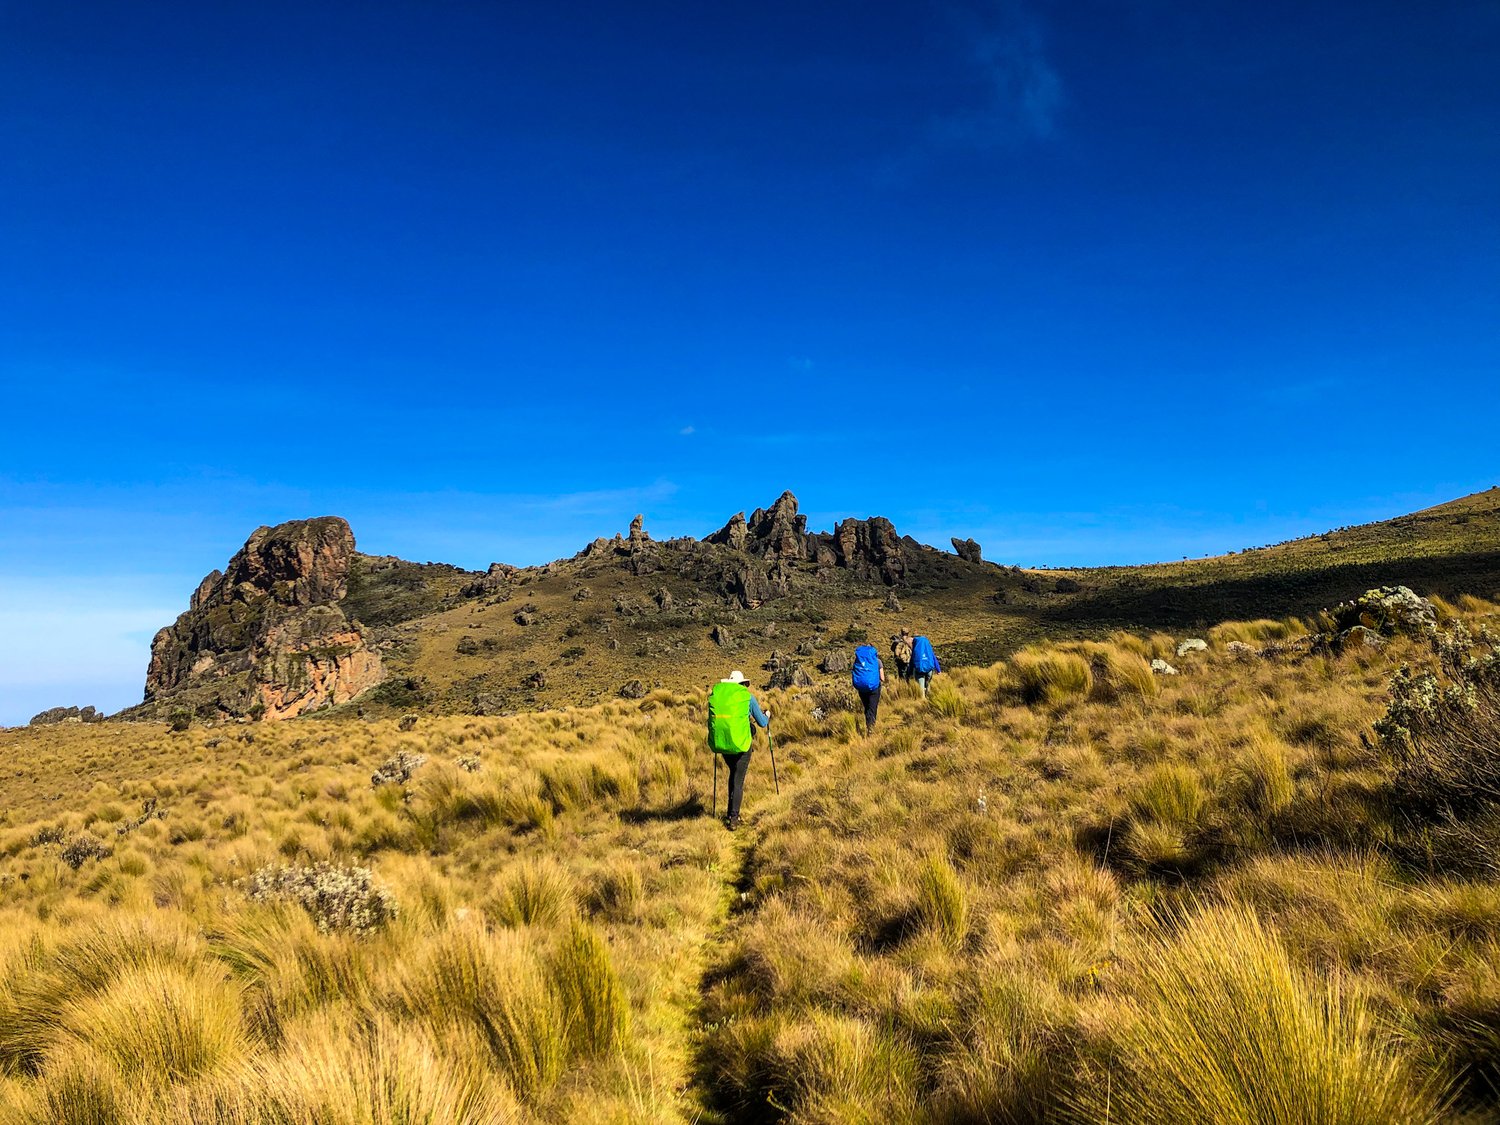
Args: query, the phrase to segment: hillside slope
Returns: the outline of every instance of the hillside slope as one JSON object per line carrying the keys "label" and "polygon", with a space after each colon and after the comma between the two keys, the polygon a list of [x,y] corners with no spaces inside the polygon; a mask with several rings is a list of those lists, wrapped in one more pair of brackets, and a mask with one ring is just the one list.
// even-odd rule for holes
{"label": "hillside slope", "polygon": [[[638,518],[628,534],[595,541],[572,558],[523,569],[494,563],[486,573],[351,553],[338,597],[312,611],[349,624],[337,639],[355,643],[319,649],[317,638],[278,663],[260,655],[282,680],[261,694],[272,700],[271,717],[302,709],[373,715],[418,711],[487,714],[582,704],[659,687],[682,690],[740,667],[761,685],[840,680],[854,645],[868,639],[886,652],[890,636],[906,625],[932,637],[949,665],[987,664],[1033,639],[1102,636],[1115,629],[1198,629],[1231,618],[1311,614],[1380,584],[1402,584],[1446,596],[1500,592],[1500,488],[1411,515],[1221,557],[1136,567],[1033,571],[976,561],[977,544],[962,557],[918,544],[878,517],[840,522],[831,533],[808,532],[791,493],[699,540],[654,541]],[[190,674],[199,653],[183,652],[173,658],[185,677],[132,714],[162,716],[183,705],[205,717],[245,713],[244,694],[227,694],[208,677]],[[385,680],[350,703],[329,668],[357,659],[379,664]],[[297,524],[271,530],[291,540],[302,534]],[[195,635],[192,623],[179,622],[172,637]],[[248,667],[244,657],[208,667]]]}

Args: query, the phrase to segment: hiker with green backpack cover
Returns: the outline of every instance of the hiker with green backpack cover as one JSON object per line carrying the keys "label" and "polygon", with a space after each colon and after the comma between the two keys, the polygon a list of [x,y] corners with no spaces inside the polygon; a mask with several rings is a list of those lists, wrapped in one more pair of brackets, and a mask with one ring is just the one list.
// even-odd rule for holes
{"label": "hiker with green backpack cover", "polygon": [[[769,713],[763,710],[751,693],[743,673],[735,670],[727,677],[712,686],[709,693],[708,726],[709,747],[717,755],[723,757],[728,772],[726,828],[733,829],[739,825],[744,782],[753,748],[754,724],[766,728],[769,742]],[[715,763],[715,807],[717,788],[717,757]]]}

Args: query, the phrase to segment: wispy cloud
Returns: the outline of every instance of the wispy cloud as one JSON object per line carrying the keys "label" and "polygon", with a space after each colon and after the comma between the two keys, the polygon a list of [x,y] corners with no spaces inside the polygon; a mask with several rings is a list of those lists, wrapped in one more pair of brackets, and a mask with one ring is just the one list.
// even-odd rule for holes
{"label": "wispy cloud", "polygon": [[1055,132],[1058,114],[1065,100],[1062,81],[1048,54],[1043,27],[1034,13],[1016,0],[1000,0],[957,13],[959,26],[966,43],[979,88],[978,104],[938,121],[935,126],[936,137],[948,143],[985,147],[1007,145],[1029,138],[1050,138]]}
{"label": "wispy cloud", "polygon": [[679,430],[679,434],[682,436],[689,436],[695,433],[695,427],[692,425],[688,425]]}

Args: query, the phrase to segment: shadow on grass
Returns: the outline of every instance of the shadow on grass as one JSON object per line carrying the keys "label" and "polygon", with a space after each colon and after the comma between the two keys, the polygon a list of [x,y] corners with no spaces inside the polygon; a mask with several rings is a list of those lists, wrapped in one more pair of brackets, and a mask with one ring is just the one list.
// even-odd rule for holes
{"label": "shadow on grass", "polygon": [[1463,593],[1487,595],[1500,591],[1500,551],[1313,567],[1176,585],[1143,573],[1139,580],[1074,598],[1064,605],[1039,607],[1038,621],[1055,624],[1161,627],[1205,625],[1221,621],[1312,614],[1382,585],[1406,585],[1425,595],[1434,593],[1447,597]]}
{"label": "shadow on grass", "polygon": [[709,811],[702,802],[701,796],[694,795],[674,803],[656,806],[642,806],[621,810],[618,817],[626,823],[637,824],[660,821],[680,821],[709,815]]}

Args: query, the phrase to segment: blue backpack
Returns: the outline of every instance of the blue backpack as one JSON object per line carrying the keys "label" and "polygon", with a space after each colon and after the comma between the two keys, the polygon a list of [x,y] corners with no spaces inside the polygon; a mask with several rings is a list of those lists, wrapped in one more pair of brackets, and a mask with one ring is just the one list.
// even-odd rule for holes
{"label": "blue backpack", "polygon": [[913,642],[911,668],[916,675],[927,675],[941,671],[940,667],[929,639],[924,636],[918,636]]}
{"label": "blue backpack", "polygon": [[852,676],[853,686],[858,689],[867,690],[877,690],[880,686],[880,665],[876,649],[870,645],[861,645],[855,649]]}

